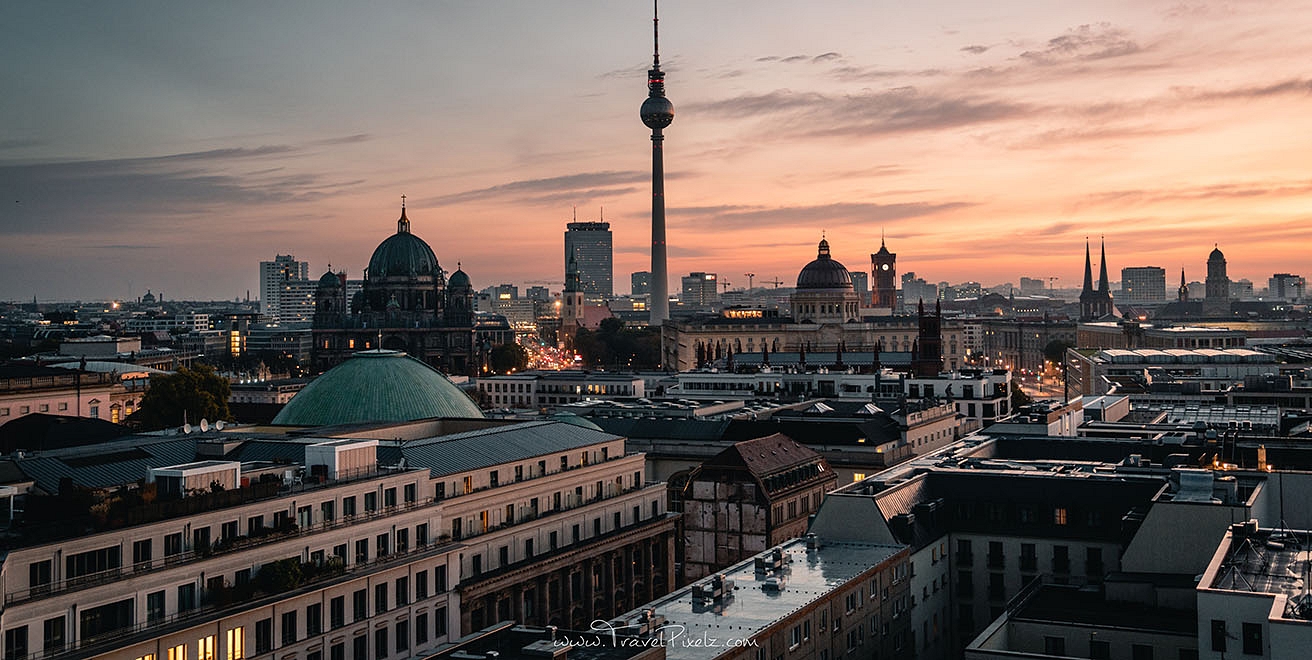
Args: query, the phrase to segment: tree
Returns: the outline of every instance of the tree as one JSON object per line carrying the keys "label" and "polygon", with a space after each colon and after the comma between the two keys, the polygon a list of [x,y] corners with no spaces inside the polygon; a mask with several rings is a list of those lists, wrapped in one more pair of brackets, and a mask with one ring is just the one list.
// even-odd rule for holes
{"label": "tree", "polygon": [[1064,363],[1064,359],[1067,349],[1074,347],[1074,344],[1061,340],[1052,340],[1043,348],[1044,358],[1055,365],[1060,365]]}
{"label": "tree", "polygon": [[217,374],[213,368],[207,365],[198,365],[192,368],[181,367],[175,374],[152,377],[149,390],[143,396],[140,409],[129,417],[129,421],[139,424],[146,430],[154,430],[182,424],[184,419],[189,422],[195,422],[203,418],[213,421],[232,419],[228,404],[230,385],[228,381]]}
{"label": "tree", "polygon": [[1011,380],[1011,409],[1013,412],[1017,409],[1032,403],[1032,398],[1022,390],[1020,383],[1016,380]]}
{"label": "tree", "polygon": [[526,368],[528,363],[528,353],[518,342],[511,342],[494,347],[489,354],[489,368],[496,373],[507,373],[513,370],[520,371]]}
{"label": "tree", "polygon": [[656,368],[660,363],[660,328],[628,328],[620,319],[608,318],[603,320],[596,332],[581,328],[575,335],[574,344],[575,349],[589,366],[612,366],[638,368]]}

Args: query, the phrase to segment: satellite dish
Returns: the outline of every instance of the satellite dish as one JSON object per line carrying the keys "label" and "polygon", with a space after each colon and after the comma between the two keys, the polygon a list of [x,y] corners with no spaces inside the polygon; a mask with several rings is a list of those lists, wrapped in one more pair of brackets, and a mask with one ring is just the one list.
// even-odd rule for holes
{"label": "satellite dish", "polygon": [[182,429],[181,429],[184,434],[190,434],[192,431],[192,426],[188,423],[187,423],[183,425]]}
{"label": "satellite dish", "polygon": [[214,425],[215,430],[220,431],[224,430],[225,424],[225,420],[217,420]]}
{"label": "satellite dish", "polygon": [[199,429],[200,427],[201,432],[207,432],[209,429],[209,424],[207,419],[202,418],[199,424]]}

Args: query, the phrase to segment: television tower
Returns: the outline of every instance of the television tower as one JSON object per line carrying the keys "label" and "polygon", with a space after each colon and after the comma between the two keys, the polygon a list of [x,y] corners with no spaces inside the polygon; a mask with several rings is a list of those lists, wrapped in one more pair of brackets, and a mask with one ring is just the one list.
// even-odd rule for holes
{"label": "television tower", "polygon": [[649,96],[641,105],[640,114],[643,124],[652,130],[652,222],[650,324],[659,327],[669,316],[667,258],[662,144],[663,140],[662,129],[670,125],[674,116],[673,104],[665,98],[664,73],[660,68],[659,59],[658,0],[654,0],[654,14],[653,25],[654,45],[653,66],[648,72]]}

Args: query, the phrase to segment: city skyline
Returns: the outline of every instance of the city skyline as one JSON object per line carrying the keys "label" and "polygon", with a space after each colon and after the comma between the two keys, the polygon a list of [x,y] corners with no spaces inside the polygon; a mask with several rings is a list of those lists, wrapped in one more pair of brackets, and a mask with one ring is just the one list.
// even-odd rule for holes
{"label": "city skyline", "polygon": [[[32,5],[12,7],[0,33],[12,56],[0,76],[7,129],[0,146],[1,299],[130,298],[163,288],[170,298],[231,298],[257,288],[251,265],[283,252],[310,262],[316,278],[330,265],[359,278],[372,246],[391,232],[404,193],[416,234],[430,242],[448,272],[460,261],[480,288],[499,282],[537,280],[561,272],[559,236],[574,207],[605,207],[613,229],[616,274],[648,269],[650,234],[648,135],[636,120],[651,56],[649,5],[596,3],[566,7],[447,5],[379,10],[345,3],[320,12],[292,3],[275,6]],[[808,7],[756,2],[748,9],[662,2],[662,60],[680,123],[665,145],[671,278],[693,271],[750,272],[791,283],[824,230],[838,260],[857,270],[885,232],[902,270],[934,280],[997,282],[1056,276],[1059,289],[1078,286],[1082,240],[1107,235],[1109,271],[1151,264],[1201,280],[1209,244],[1220,243],[1233,280],[1307,271],[1299,242],[1312,234],[1304,208],[1312,189],[1301,167],[1311,136],[1303,109],[1312,85],[1301,58],[1312,7],[1303,1],[1236,5],[1107,2],[1075,8],[1020,2],[893,9],[853,2]]]}

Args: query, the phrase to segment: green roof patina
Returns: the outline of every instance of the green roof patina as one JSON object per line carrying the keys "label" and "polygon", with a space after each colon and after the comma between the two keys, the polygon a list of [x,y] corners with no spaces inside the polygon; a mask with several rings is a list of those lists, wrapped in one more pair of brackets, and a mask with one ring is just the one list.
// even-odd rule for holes
{"label": "green roof patina", "polygon": [[436,369],[399,351],[373,350],[355,353],[350,359],[324,373],[295,395],[273,420],[273,424],[305,426],[317,426],[371,422],[407,421],[437,417],[484,418],[483,414],[474,401]]}

